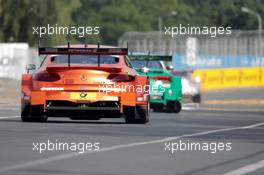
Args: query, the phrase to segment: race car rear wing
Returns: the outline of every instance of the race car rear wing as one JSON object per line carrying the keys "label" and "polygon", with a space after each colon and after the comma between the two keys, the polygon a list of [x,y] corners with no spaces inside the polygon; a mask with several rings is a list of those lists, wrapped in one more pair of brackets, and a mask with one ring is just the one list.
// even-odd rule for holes
{"label": "race car rear wing", "polygon": [[128,48],[110,48],[103,47],[105,48],[100,48],[100,44],[98,44],[97,48],[90,48],[86,47],[82,48],[70,47],[70,43],[68,43],[68,47],[40,47],[40,43],[38,49],[39,56],[40,55],[52,55],[50,54],[57,55],[68,55],[68,66],[70,66],[70,55],[98,55],[98,66],[100,66],[100,55],[127,55],[128,53]]}
{"label": "race car rear wing", "polygon": [[172,61],[172,55],[164,55],[148,54],[140,54],[130,53],[129,56],[131,60],[140,60],[155,61]]}
{"label": "race car rear wing", "polygon": [[127,55],[128,51],[127,48],[68,48],[50,47],[40,47],[39,50],[39,54],[42,55],[54,54],[59,55]]}

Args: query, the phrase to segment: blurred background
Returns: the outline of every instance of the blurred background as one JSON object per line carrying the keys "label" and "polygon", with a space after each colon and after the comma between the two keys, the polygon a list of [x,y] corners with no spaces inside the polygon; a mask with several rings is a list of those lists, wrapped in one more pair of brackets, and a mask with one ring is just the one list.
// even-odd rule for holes
{"label": "blurred background", "polygon": [[[173,54],[172,64],[175,68],[173,74],[180,75],[184,78],[183,89],[184,94],[201,93],[202,99],[201,103],[204,107],[227,108],[238,110],[262,110],[264,103],[263,89],[264,85],[264,47],[262,25],[262,20],[264,16],[264,1],[260,0],[166,0],[99,0],[47,0],[43,1],[35,0],[0,0],[0,89],[1,103],[19,103],[19,80],[21,75],[25,70],[25,65],[29,63],[39,64],[40,60],[36,51],[36,47],[39,39],[46,45],[51,46],[65,44],[68,40],[72,43],[97,43],[124,46],[128,43],[130,51],[166,54]],[[100,34],[83,37],[62,35],[44,36],[40,38],[32,34],[34,26],[48,26],[46,24],[64,26],[100,26]],[[179,35],[173,38],[164,34],[164,26],[179,26],[180,24],[200,27],[204,26],[211,27],[232,27],[232,35],[218,35],[214,38],[206,35]]]}

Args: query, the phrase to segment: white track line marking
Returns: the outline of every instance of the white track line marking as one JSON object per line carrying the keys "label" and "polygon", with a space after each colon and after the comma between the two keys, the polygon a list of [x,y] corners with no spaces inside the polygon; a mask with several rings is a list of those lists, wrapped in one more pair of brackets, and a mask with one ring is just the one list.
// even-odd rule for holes
{"label": "white track line marking", "polygon": [[200,104],[194,103],[185,103],[187,104],[183,104],[182,109],[183,110],[192,110],[199,109]]}
{"label": "white track line marking", "polygon": [[261,168],[264,168],[264,160],[261,160],[261,161],[251,164],[245,166],[231,171],[223,174],[224,175],[244,175],[255,171]]}
{"label": "white track line marking", "polygon": [[2,119],[6,119],[19,118],[21,116],[9,116],[7,117],[0,117],[0,121]]}
{"label": "white track line marking", "polygon": [[20,106],[16,106],[4,105],[0,105],[0,110],[20,110]]}
{"label": "white track line marking", "polygon": [[137,142],[128,144],[118,145],[103,148],[98,151],[88,152],[81,154],[75,152],[73,153],[69,153],[51,157],[43,159],[36,160],[14,165],[4,167],[0,168],[0,173],[23,168],[30,167],[42,164],[44,164],[56,161],[68,159],[74,157],[90,154],[100,152],[105,152],[113,150],[115,150],[123,148],[128,148],[132,147],[145,145],[150,144],[166,142],[182,138],[189,137],[205,135],[215,133],[228,131],[245,129],[256,128],[254,127],[264,126],[264,122],[262,123],[258,123],[256,124],[239,127],[228,128],[213,130],[201,132],[190,134],[186,134],[179,136],[169,137],[162,139],[149,141],[143,142]]}
{"label": "white track line marking", "polygon": [[182,107],[182,110],[193,110],[197,109],[197,107]]}
{"label": "white track line marking", "polygon": [[229,108],[223,109],[225,108],[219,108],[207,107],[203,107],[199,109],[202,111],[215,111],[230,112],[264,112],[264,110],[262,109],[241,109]]}

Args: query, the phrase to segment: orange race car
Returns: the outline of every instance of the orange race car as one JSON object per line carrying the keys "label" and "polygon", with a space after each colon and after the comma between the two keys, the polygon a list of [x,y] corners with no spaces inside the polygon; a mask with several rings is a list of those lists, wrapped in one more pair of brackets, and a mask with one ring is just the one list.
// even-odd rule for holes
{"label": "orange race car", "polygon": [[35,65],[27,65],[27,74],[22,75],[21,119],[25,122],[46,122],[48,117],[68,117],[72,119],[83,120],[91,120],[103,118],[109,118],[124,117],[127,123],[147,123],[149,119],[149,114],[148,91],[149,86],[147,77],[138,75],[131,65],[128,56],[128,48],[119,48],[96,45],[70,45],[68,42],[68,46],[56,47],[39,47],[39,55],[46,55],[40,67],[30,74],[30,70],[36,69]]}

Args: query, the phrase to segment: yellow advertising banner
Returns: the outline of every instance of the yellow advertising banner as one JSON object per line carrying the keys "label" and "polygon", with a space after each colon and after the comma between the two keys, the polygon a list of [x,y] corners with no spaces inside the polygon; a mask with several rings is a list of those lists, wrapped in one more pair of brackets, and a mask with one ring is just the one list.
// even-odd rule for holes
{"label": "yellow advertising banner", "polygon": [[210,90],[230,88],[251,87],[259,87],[263,86],[264,88],[264,68],[262,67],[257,67],[253,68],[234,68],[212,69],[205,69],[195,70],[193,73],[193,77],[195,77],[199,76],[201,79],[201,86],[202,90]]}

